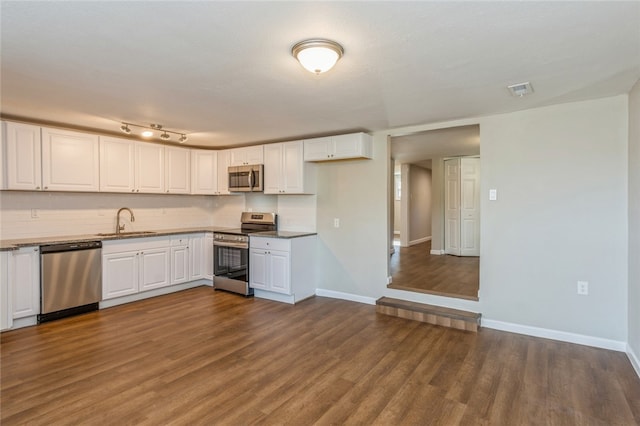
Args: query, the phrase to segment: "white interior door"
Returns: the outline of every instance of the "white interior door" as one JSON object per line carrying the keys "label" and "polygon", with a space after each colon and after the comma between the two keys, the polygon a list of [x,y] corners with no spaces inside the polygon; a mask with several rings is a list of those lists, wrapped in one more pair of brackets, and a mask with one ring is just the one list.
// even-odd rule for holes
{"label": "white interior door", "polygon": [[461,255],[460,244],[460,231],[461,227],[460,220],[461,215],[460,204],[460,159],[450,159],[444,161],[445,187],[445,254]]}
{"label": "white interior door", "polygon": [[479,243],[479,228],[480,210],[479,206],[480,200],[479,184],[480,162],[479,158],[462,158],[460,163],[461,191],[460,201],[461,219],[461,229],[460,252],[460,256],[480,256]]}

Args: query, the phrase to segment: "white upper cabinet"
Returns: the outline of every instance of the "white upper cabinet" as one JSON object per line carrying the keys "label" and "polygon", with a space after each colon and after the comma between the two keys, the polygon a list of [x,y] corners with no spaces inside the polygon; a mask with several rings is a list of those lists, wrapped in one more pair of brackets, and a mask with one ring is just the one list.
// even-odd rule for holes
{"label": "white upper cabinet", "polygon": [[44,190],[61,191],[78,191],[95,192],[99,191],[99,137],[96,135],[49,128],[42,128],[42,183]]}
{"label": "white upper cabinet", "polygon": [[22,190],[42,190],[41,162],[41,132],[39,126],[9,122],[3,122],[3,152],[6,156],[5,161],[6,185],[7,189]]}
{"label": "white upper cabinet", "polygon": [[164,164],[164,146],[141,142],[135,142],[135,172],[136,192],[147,193],[165,193]]}
{"label": "white upper cabinet", "polygon": [[217,152],[217,195],[228,195],[232,193],[229,191],[228,172],[228,168],[231,164],[230,165],[231,157],[231,150],[222,150]]}
{"label": "white upper cabinet", "polygon": [[191,149],[191,194],[196,194],[215,195],[217,192],[217,182],[218,178],[217,169],[217,151],[205,150]]}
{"label": "white upper cabinet", "polygon": [[372,137],[364,133],[349,134],[318,138],[310,139],[304,141],[304,161],[328,161],[345,159],[372,158]]}
{"label": "white upper cabinet", "polygon": [[263,145],[259,145],[257,146],[253,146],[233,149],[229,150],[231,155],[230,162],[231,166],[263,164],[264,160]]}
{"label": "white upper cabinet", "polygon": [[190,179],[191,175],[190,170],[190,151],[187,149],[176,147],[167,147],[165,149],[165,189],[166,193],[182,194],[186,194],[190,193]]}
{"label": "white upper cabinet", "polygon": [[136,192],[135,183],[135,145],[133,141],[119,138],[107,137],[100,136],[100,191],[105,192]]}
{"label": "white upper cabinet", "polygon": [[302,194],[315,193],[315,164],[304,163],[304,146],[303,141],[295,141],[291,142],[264,145],[264,194]]}

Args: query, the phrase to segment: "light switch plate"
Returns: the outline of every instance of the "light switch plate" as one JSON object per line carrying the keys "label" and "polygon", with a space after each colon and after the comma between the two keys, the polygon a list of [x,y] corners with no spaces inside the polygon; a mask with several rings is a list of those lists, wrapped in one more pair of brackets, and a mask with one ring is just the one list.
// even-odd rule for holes
{"label": "light switch plate", "polygon": [[489,192],[489,200],[492,201],[496,201],[497,199],[497,189],[490,189]]}

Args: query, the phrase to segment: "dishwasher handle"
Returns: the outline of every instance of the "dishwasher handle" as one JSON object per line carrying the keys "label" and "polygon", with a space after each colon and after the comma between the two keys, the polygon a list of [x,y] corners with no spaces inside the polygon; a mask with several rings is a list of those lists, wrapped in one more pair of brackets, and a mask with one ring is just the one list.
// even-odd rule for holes
{"label": "dishwasher handle", "polygon": [[84,242],[69,243],[46,245],[40,247],[40,252],[41,254],[61,252],[74,251],[79,250],[98,249],[102,247],[102,241],[86,241]]}

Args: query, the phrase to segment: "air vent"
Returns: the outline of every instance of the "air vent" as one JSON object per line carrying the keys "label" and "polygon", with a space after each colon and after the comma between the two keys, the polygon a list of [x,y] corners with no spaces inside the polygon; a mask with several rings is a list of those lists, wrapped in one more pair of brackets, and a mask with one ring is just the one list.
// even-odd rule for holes
{"label": "air vent", "polygon": [[525,83],[520,83],[508,86],[508,88],[512,96],[518,97],[522,97],[531,93],[533,93],[533,89],[530,83],[531,82],[523,82]]}

